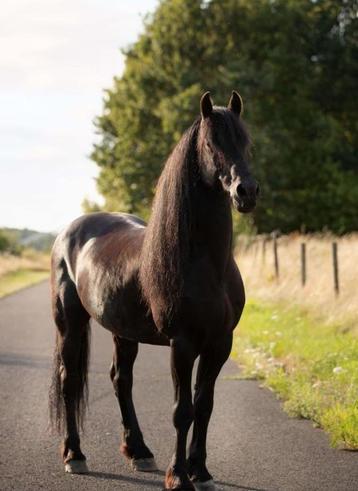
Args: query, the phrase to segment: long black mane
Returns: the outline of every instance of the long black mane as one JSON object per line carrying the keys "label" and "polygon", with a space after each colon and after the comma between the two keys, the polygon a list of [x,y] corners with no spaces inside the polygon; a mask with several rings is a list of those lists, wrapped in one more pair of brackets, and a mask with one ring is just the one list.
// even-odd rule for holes
{"label": "long black mane", "polygon": [[200,120],[198,118],[183,135],[169,157],[159,180],[151,216],[146,232],[142,252],[140,278],[143,294],[147,301],[154,299],[159,309],[171,312],[180,296],[183,285],[183,275],[189,251],[190,230],[191,198],[190,188],[198,172],[197,142]]}
{"label": "long black mane", "polygon": [[[199,132],[201,118],[197,119],[183,135],[169,157],[159,180],[151,216],[145,235],[141,258],[140,279],[143,295],[147,302],[161,311],[170,314],[178,304],[181,295],[183,284],[183,277],[189,252],[192,205],[191,201],[193,184],[200,176],[199,164],[201,150],[204,142],[208,137],[210,125],[215,125],[217,132],[225,135],[231,134],[233,139],[239,142],[244,154],[248,154],[250,147],[250,138],[247,130],[241,119],[234,117],[231,111],[218,107],[213,113],[211,119],[205,120],[203,131]],[[218,150],[217,157],[219,163],[225,160],[224,155]]]}

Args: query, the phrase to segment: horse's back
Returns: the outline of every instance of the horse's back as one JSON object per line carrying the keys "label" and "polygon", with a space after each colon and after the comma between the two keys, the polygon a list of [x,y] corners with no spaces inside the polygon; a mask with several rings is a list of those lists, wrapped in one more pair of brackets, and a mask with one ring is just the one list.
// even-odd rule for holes
{"label": "horse's back", "polygon": [[[96,317],[97,306],[104,302],[103,294],[115,291],[118,283],[123,283],[123,271],[127,268],[127,284],[130,280],[128,276],[135,277],[145,230],[145,223],[137,217],[128,214],[110,213],[101,212],[81,216],[68,225],[57,237],[53,247],[51,262],[53,293],[71,291],[75,290],[83,305],[92,317]],[[129,263],[131,267],[131,274],[129,274],[128,267]]]}
{"label": "horse's back", "polygon": [[81,258],[90,255],[93,259],[98,255],[100,259],[109,261],[118,259],[118,252],[124,241],[128,245],[133,253],[139,252],[143,238],[146,223],[136,216],[123,213],[113,213],[99,212],[81,216],[69,224],[58,236],[55,242],[52,253],[52,264],[53,268],[60,263],[66,266],[69,278],[75,283],[77,283],[78,271],[81,266]]}
{"label": "horse's back", "polygon": [[124,213],[116,213],[99,212],[83,215],[75,220],[64,230],[65,236],[71,239],[77,239],[82,244],[93,238],[99,237],[118,231],[122,231],[131,228],[139,228],[143,229],[146,225],[145,222],[136,216]]}

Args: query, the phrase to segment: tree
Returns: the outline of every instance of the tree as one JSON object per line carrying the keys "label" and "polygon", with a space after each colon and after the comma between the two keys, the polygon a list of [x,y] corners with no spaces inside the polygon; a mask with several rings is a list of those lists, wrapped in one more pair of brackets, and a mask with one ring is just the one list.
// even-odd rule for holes
{"label": "tree", "polygon": [[255,223],[259,231],[267,232],[277,228],[287,232],[305,226],[306,230],[319,230],[326,227],[338,233],[358,229],[358,177],[356,161],[357,149],[357,100],[352,96],[357,75],[357,22],[358,2],[351,0],[260,0],[253,2],[246,0],[163,0],[152,16],[146,20],[144,32],[126,54],[126,66],[122,77],[114,79],[114,87],[106,92],[103,113],[96,122],[101,141],[94,147],[92,158],[101,167],[97,187],[105,199],[105,208],[139,213],[146,216],[163,163],[173,146],[198,113],[198,101],[202,91],[210,89],[216,102],[224,105],[234,87],[243,94],[247,120],[254,140],[253,162],[254,174],[258,176],[263,192],[255,217]]}
{"label": "tree", "polygon": [[12,232],[11,234],[11,229],[0,229],[0,254],[5,253],[16,255],[20,255],[22,251],[23,248],[16,238]]}
{"label": "tree", "polygon": [[11,243],[8,237],[4,232],[0,230],[0,253],[7,252],[9,249],[11,245]]}

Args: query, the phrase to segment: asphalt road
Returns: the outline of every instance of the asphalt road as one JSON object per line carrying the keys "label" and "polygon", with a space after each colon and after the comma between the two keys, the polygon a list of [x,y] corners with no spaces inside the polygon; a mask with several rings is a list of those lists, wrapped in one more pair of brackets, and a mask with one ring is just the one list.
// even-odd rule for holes
{"label": "asphalt road", "polygon": [[[118,452],[120,425],[120,415],[108,375],[112,346],[110,333],[93,324],[92,349],[90,379],[90,412],[81,446],[87,456],[90,474],[85,476],[65,475],[59,454],[59,437],[47,434],[47,396],[55,331],[50,314],[48,283],[43,283],[0,300],[0,490],[112,490],[117,489],[133,491],[162,489],[164,471],[169,461],[173,447],[174,433],[171,422],[172,392],[169,370],[169,348],[142,346],[136,363],[134,393],[137,411],[146,441],[154,453],[161,472],[153,474],[135,474]],[[238,370],[233,362],[227,362],[217,384],[215,406],[210,428],[208,447],[208,467],[222,491],[242,490],[273,491],[317,490],[338,491],[358,490],[358,453],[330,449],[324,432],[313,428],[310,422],[290,419],[282,412],[279,403],[269,391],[261,389],[256,382],[229,379]]]}

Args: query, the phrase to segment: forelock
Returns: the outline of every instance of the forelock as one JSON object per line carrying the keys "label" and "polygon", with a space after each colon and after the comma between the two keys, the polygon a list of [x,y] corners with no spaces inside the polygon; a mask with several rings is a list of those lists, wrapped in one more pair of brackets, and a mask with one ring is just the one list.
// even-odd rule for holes
{"label": "forelock", "polygon": [[239,143],[244,153],[249,153],[251,142],[247,128],[242,119],[236,116],[229,108],[214,106],[213,112],[210,117],[205,119],[203,122],[204,135],[209,130],[220,132],[227,132],[232,135]]}

